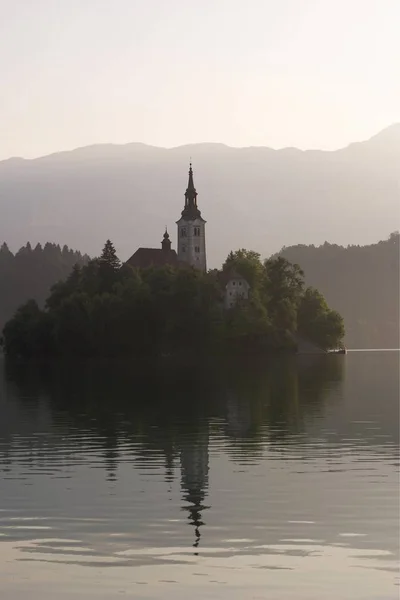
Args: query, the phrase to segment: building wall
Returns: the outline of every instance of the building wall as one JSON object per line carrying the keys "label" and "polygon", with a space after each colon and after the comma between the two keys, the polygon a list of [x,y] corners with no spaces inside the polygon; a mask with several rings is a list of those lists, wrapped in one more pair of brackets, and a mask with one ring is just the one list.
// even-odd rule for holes
{"label": "building wall", "polygon": [[249,286],[246,280],[241,278],[233,278],[226,283],[225,294],[225,308],[232,308],[235,304],[237,300],[241,298],[248,299],[249,295]]}
{"label": "building wall", "polygon": [[[205,231],[205,221],[200,218],[190,221],[182,218],[177,222],[178,228],[178,259],[187,263],[199,269],[206,271],[206,254]],[[184,229],[186,235],[182,235],[182,229]]]}

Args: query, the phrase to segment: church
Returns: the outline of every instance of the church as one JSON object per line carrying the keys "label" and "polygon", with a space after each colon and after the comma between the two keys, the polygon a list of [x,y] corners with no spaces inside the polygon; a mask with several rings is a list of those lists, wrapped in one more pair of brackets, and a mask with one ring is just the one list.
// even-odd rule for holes
{"label": "church", "polygon": [[194,184],[192,164],[190,162],[188,185],[185,194],[185,202],[180,219],[176,222],[178,238],[177,251],[171,248],[172,244],[166,229],[161,244],[161,248],[149,248],[141,247],[128,259],[127,264],[137,268],[145,268],[153,266],[160,266],[169,265],[177,267],[191,266],[196,268],[205,272],[207,268],[206,254],[205,227],[206,222],[202,217],[197,202],[197,192]]}
{"label": "church", "polygon": [[[206,221],[202,217],[197,202],[197,192],[194,184],[192,164],[190,162],[188,184],[185,194],[185,202],[180,218],[177,222],[177,251],[173,249],[167,229],[164,233],[160,248],[151,248],[141,247],[128,259],[127,264],[136,268],[146,268],[154,266],[159,267],[169,265],[175,267],[193,267],[204,272],[207,270],[205,230]],[[242,276],[232,269],[220,271],[218,278],[221,288],[223,306],[227,309],[233,308],[239,300],[248,300],[250,287],[248,283]]]}

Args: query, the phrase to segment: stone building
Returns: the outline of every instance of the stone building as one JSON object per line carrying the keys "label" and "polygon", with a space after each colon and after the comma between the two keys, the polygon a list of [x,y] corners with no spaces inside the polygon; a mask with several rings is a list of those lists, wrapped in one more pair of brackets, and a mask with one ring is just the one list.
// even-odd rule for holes
{"label": "stone building", "polygon": [[153,248],[141,247],[128,259],[127,263],[133,267],[142,268],[170,265],[175,267],[190,266],[205,271],[207,267],[206,255],[205,226],[206,221],[202,217],[197,204],[197,192],[194,186],[192,165],[190,162],[188,185],[185,194],[185,203],[180,218],[177,222],[178,236],[177,253],[172,247],[168,232],[165,232],[161,244],[161,248]]}
{"label": "stone building", "polygon": [[194,186],[192,165],[190,162],[188,186],[185,193],[185,204],[180,218],[177,222],[178,230],[178,258],[179,260],[203,271],[206,271],[206,260],[205,221],[202,217],[197,204],[197,192]]}
{"label": "stone building", "polygon": [[220,275],[220,280],[223,290],[223,296],[224,306],[226,309],[233,308],[236,303],[240,300],[247,300],[249,297],[250,286],[246,279],[233,269],[222,271]]}

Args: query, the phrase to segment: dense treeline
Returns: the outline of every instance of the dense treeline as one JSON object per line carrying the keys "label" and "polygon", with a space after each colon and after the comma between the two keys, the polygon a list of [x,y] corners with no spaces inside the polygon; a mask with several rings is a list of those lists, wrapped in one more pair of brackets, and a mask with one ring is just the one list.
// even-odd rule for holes
{"label": "dense treeline", "polygon": [[7,355],[26,357],[56,355],[79,356],[121,356],[126,355],[197,354],[231,350],[260,352],[275,349],[294,349],[298,334],[327,349],[338,346],[344,334],[343,322],[339,314],[331,310],[317,290],[304,287],[303,271],[280,256],[262,263],[258,254],[252,251],[240,250],[229,255],[223,266],[225,272],[236,271],[249,281],[251,291],[248,299],[240,299],[232,309],[225,310],[223,306],[223,289],[220,271],[204,273],[194,269],[165,267],[139,270],[126,265],[121,265],[111,241],[107,241],[100,259],[93,259],[85,266],[76,265],[68,278],[54,286],[43,310],[32,300],[20,307],[4,329],[4,347]]}
{"label": "dense treeline", "polygon": [[32,298],[41,306],[43,306],[52,286],[58,281],[66,278],[71,272],[75,264],[83,265],[87,262],[88,257],[70,249],[65,245],[62,249],[58,244],[46,243],[43,247],[39,244],[33,249],[29,242],[13,255],[5,242],[0,247],[0,332],[7,320],[11,318],[18,306]]}
{"label": "dense treeline", "polygon": [[399,348],[399,310],[400,236],[397,232],[391,234],[389,238],[376,244],[365,246],[351,246],[345,247],[326,243],[320,247],[301,245],[284,248],[280,254],[290,261],[298,263],[304,269],[306,284],[318,288],[327,300],[328,303],[342,315],[346,324],[346,345],[355,348]]}

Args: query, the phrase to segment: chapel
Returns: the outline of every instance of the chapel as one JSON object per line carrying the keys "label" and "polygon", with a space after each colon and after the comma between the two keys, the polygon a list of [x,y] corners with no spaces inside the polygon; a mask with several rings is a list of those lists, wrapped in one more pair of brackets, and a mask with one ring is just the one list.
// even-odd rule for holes
{"label": "chapel", "polygon": [[197,193],[194,183],[192,164],[190,162],[189,171],[188,184],[185,193],[184,207],[177,223],[177,251],[172,248],[172,244],[167,229],[166,229],[162,239],[160,248],[153,248],[141,247],[128,259],[127,264],[137,268],[145,268],[153,266],[162,266],[169,265],[177,267],[180,266],[191,266],[196,268],[205,272],[207,268],[206,253],[205,226],[206,222],[202,217],[197,202]]}

